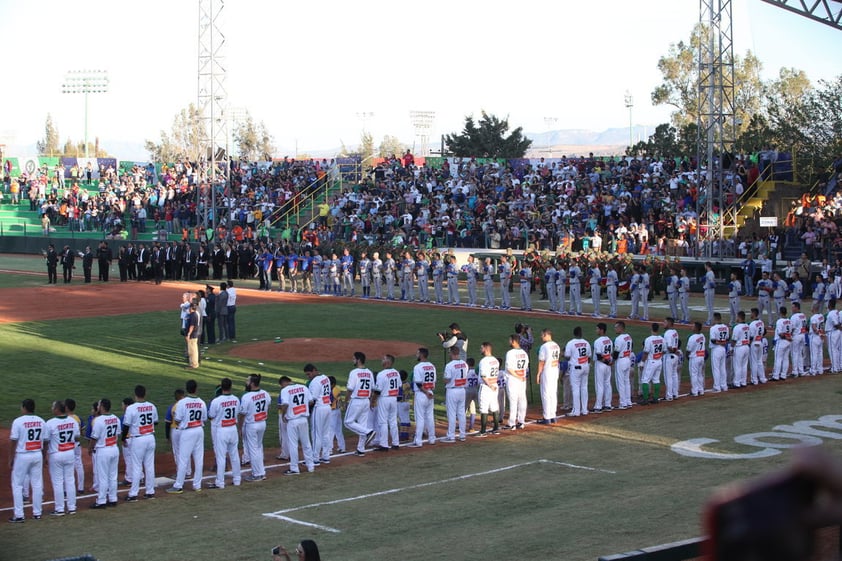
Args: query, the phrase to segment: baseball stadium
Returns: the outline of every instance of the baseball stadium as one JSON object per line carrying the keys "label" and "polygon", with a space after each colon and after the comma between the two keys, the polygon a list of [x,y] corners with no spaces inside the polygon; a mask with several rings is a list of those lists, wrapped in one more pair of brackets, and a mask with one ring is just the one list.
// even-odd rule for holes
{"label": "baseball stadium", "polygon": [[[241,8],[218,0],[198,1],[198,95],[139,157],[126,143],[109,150],[88,139],[88,115],[106,95],[127,106],[126,77],[155,86],[122,45],[123,69],[69,71],[62,86],[63,102],[14,99],[37,117],[45,110],[78,114],[84,96],[84,142],[61,144],[51,113],[38,146],[25,146],[0,129],[0,352],[6,397],[0,401],[0,512],[0,561],[114,561],[375,559],[544,560],[551,561],[828,560],[842,557],[842,137],[842,76],[809,79],[793,66],[768,79],[756,54],[735,52],[744,15],[751,14],[761,57],[775,20],[791,27],[793,35],[840,46],[842,1],[703,0],[689,8],[660,0],[640,0],[643,12],[690,19],[692,39],[670,44],[668,54],[641,64],[658,69],[655,79],[638,72],[653,106],[670,106],[669,123],[640,133],[633,123],[634,98],[625,91],[629,125],[619,141],[566,142],[553,127],[573,117],[542,117],[544,132],[524,133],[519,113],[467,115],[462,132],[431,136],[459,96],[409,116],[415,141],[404,145],[389,131],[379,149],[373,144],[374,112],[355,112],[362,125],[361,146],[310,155],[281,156],[266,125],[253,119],[261,93],[240,109],[226,96],[244,79],[237,44],[255,59],[260,29],[280,13],[267,6],[267,22],[237,23]],[[19,38],[9,21],[34,16],[31,6],[0,7],[0,38]],[[51,3],[66,25],[86,27],[114,7],[100,3],[84,17]],[[592,9],[526,4],[566,21],[566,9],[596,23]],[[325,19],[387,21],[327,4]],[[308,64],[298,60],[267,85],[301,81]],[[447,31],[457,37],[464,6],[454,6]],[[338,92],[352,83],[342,69],[325,88]],[[614,0],[618,19],[646,19]],[[364,71],[388,78],[393,55],[384,55],[384,66]],[[531,104],[519,89],[505,108]],[[403,47],[412,33],[382,32]],[[278,128],[307,130],[290,115]],[[170,68],[156,49],[150,46],[149,61]],[[126,116],[125,141],[141,128]],[[196,16],[194,7],[172,6],[173,14]],[[317,83],[306,92],[325,108]],[[52,51],[49,66],[72,62]],[[323,22],[339,38],[349,32]],[[541,83],[565,90],[552,76]],[[474,23],[492,20],[471,10]],[[221,46],[233,49],[230,67]]]}

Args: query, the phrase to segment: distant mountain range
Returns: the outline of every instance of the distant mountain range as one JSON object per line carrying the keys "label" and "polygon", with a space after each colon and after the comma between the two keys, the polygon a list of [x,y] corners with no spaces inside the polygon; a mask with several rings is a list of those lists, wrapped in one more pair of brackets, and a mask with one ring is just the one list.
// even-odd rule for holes
{"label": "distant mountain range", "polygon": [[[597,154],[621,154],[629,142],[629,127],[625,128],[611,128],[601,131],[582,129],[568,129],[540,132],[524,132],[525,136],[533,141],[530,156],[545,155],[560,156],[565,153],[578,153],[593,152]],[[101,145],[118,158],[126,160],[145,161],[149,158],[143,143],[118,140],[102,140]],[[25,145],[10,144],[6,148],[6,154],[10,156],[30,156],[38,153],[35,144]],[[646,140],[656,127],[650,125],[635,125],[632,131],[633,141]],[[333,157],[341,149],[337,147],[306,151],[310,157]],[[291,154],[295,152],[281,146],[279,154]],[[429,147],[434,150],[440,149],[437,141]]]}

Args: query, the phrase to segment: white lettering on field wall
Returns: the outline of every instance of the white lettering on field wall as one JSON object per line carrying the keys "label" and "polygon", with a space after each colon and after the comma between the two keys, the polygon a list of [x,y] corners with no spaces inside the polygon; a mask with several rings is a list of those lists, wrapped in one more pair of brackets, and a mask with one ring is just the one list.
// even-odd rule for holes
{"label": "white lettering on field wall", "polygon": [[821,444],[824,439],[842,439],[842,415],[825,415],[816,420],[797,421],[787,425],[777,425],[769,432],[761,432],[739,435],[733,438],[735,443],[760,449],[755,451],[740,453],[720,452],[705,450],[703,446],[712,445],[721,441],[709,438],[696,438],[677,442],[671,446],[671,450],[680,455],[697,458],[727,460],[739,460],[763,458],[780,454],[781,450],[803,446],[816,446]]}

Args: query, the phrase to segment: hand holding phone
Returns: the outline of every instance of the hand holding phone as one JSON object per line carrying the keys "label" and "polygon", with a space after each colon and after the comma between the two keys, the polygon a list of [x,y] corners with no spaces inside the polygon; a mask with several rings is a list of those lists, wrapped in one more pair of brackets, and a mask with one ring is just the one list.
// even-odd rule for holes
{"label": "hand holding phone", "polygon": [[271,554],[274,556],[280,555],[281,554],[282,546],[278,545],[279,546],[275,546],[271,551]]}

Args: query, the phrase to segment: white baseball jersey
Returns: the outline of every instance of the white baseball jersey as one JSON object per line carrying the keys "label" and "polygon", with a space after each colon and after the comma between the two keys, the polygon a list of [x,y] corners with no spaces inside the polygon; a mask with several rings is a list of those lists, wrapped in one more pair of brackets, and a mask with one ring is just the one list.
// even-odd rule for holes
{"label": "white baseball jersey", "polygon": [[834,330],[838,330],[838,326],[842,323],[842,317],[838,310],[832,310],[827,313],[825,324],[825,329],[827,333],[833,333]]}
{"label": "white baseball jersey", "polygon": [[464,389],[467,385],[467,377],[468,367],[465,361],[459,359],[450,361],[446,366],[444,372],[445,384],[445,388],[449,390],[451,389],[462,388]]}
{"label": "white baseball jersey", "polygon": [[505,362],[505,368],[507,375],[520,380],[525,380],[529,363],[529,359],[528,354],[522,349],[519,348],[515,349],[511,349],[506,353]]}
{"label": "white baseball jersey", "polygon": [[750,329],[749,324],[741,323],[734,326],[731,339],[734,341],[735,346],[745,346],[749,345],[752,340],[750,334]]}
{"label": "white baseball jersey", "polygon": [[659,335],[649,335],[644,342],[644,351],[647,355],[647,361],[651,362],[656,361],[661,361],[665,350],[665,342],[663,337]]}
{"label": "white baseball jersey", "polygon": [[118,439],[122,429],[120,419],[114,415],[110,414],[100,415],[94,419],[91,434],[91,438],[96,440],[95,448],[98,449],[109,447],[117,447]]}
{"label": "white baseball jersey", "polygon": [[350,397],[353,399],[355,398],[370,399],[374,385],[373,378],[373,374],[368,368],[354,368],[349,374],[347,389],[350,393]]}
{"label": "white baseball jersey", "polygon": [[332,391],[329,378],[323,374],[318,374],[309,382],[308,389],[314,401],[314,407],[330,407]]}
{"label": "white baseball jersey", "polygon": [[43,442],[45,438],[45,422],[40,416],[28,414],[18,417],[13,422],[10,436],[11,440],[16,441],[16,453],[32,452],[41,451],[43,447]]}
{"label": "white baseball jersey", "polygon": [[686,347],[687,352],[690,359],[704,359],[706,353],[705,349],[706,339],[702,333],[691,335],[688,339]]}
{"label": "white baseball jersey", "polygon": [[379,392],[381,397],[397,398],[399,396],[400,390],[402,384],[399,372],[393,368],[388,368],[378,372],[376,380],[375,389]]}
{"label": "white baseball jersey", "polygon": [[779,318],[776,323],[775,336],[776,339],[784,339],[789,340],[792,334],[791,327],[791,321],[787,318]]}
{"label": "white baseball jersey", "polygon": [[413,370],[413,388],[415,392],[429,391],[433,391],[435,387],[437,377],[435,365],[427,361],[417,363]]}
{"label": "white baseball jersey", "polygon": [[309,404],[313,399],[307,387],[301,384],[289,384],[281,390],[279,400],[281,404],[287,406],[285,417],[287,421],[303,417],[309,417]]}
{"label": "white baseball jersey", "polygon": [[593,352],[592,356],[595,361],[598,360],[607,364],[611,362],[613,350],[613,344],[610,338],[606,336],[601,336],[593,343]]}
{"label": "white baseball jersey", "polygon": [[207,408],[205,402],[196,396],[187,396],[176,403],[173,416],[178,428],[182,430],[186,429],[203,427],[207,417]]}
{"label": "white baseball jersey", "polygon": [[238,397],[230,394],[223,394],[214,398],[210,405],[208,415],[211,420],[212,425],[215,429],[232,427],[236,429],[237,423],[237,417],[239,413],[241,404]]}
{"label": "white baseball jersey", "polygon": [[730,330],[725,324],[716,324],[711,327],[709,332],[710,342],[710,348],[714,348],[715,346],[724,344],[729,340]]}
{"label": "white baseball jersey", "polygon": [[243,416],[245,424],[265,422],[267,420],[269,407],[272,400],[268,392],[264,390],[261,389],[247,392],[242,396],[239,414]]}
{"label": "white baseball jersey", "polygon": [[127,406],[123,419],[124,425],[128,427],[129,436],[134,437],[149,435],[154,433],[155,424],[158,422],[158,414],[156,406],[151,403],[145,401],[143,402],[137,402]]}
{"label": "white baseball jersey", "polygon": [[499,371],[499,362],[497,358],[493,356],[484,356],[479,363],[479,377],[483,385],[496,389],[498,381]]}
{"label": "white baseball jersey", "polygon": [[592,353],[590,343],[583,339],[571,339],[565,347],[564,356],[569,359],[571,366],[587,366],[589,363],[589,358]]}
{"label": "white baseball jersey", "polygon": [[791,325],[791,331],[793,335],[799,334],[803,334],[807,333],[807,327],[808,329],[806,314],[799,312],[792,314],[790,319]]}
{"label": "white baseball jersey", "polygon": [[80,430],[79,423],[72,417],[63,416],[49,419],[45,424],[44,439],[48,444],[48,453],[53,454],[60,452],[75,451],[80,437]]}
{"label": "white baseball jersey", "polygon": [[[667,352],[676,353],[679,349],[679,336],[677,330],[673,329],[669,329],[665,331],[664,336],[665,345]],[[674,351],[669,349],[675,349]]]}
{"label": "white baseball jersey", "polygon": [[749,326],[749,335],[753,344],[762,344],[762,340],[765,336],[766,330],[765,324],[762,320],[758,319],[751,322]]}
{"label": "white baseball jersey", "polygon": [[630,335],[626,333],[622,333],[615,338],[614,343],[614,349],[618,354],[618,359],[631,359],[633,352],[633,341]]}
{"label": "white baseball jersey", "polygon": [[538,359],[543,362],[543,373],[548,374],[558,374],[559,370],[559,361],[561,354],[561,350],[558,344],[553,341],[548,341],[539,348]]}
{"label": "white baseball jersey", "polygon": [[811,333],[818,334],[822,334],[824,331],[825,317],[821,314],[818,313],[811,316],[810,323]]}

